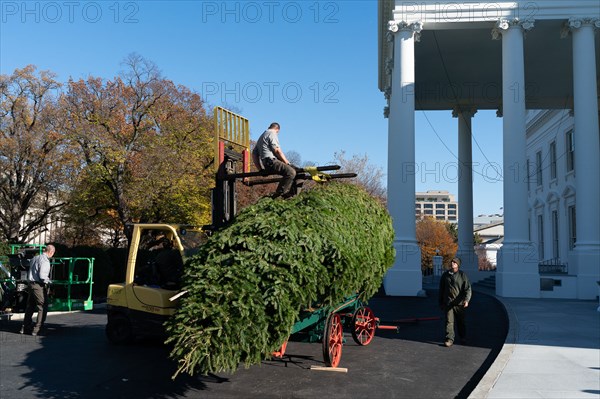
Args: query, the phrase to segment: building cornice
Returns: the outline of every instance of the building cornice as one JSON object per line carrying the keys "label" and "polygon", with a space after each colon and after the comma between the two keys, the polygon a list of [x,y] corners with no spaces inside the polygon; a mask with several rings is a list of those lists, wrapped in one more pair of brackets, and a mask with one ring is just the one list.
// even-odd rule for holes
{"label": "building cornice", "polygon": [[540,0],[534,2],[529,0],[486,2],[465,2],[430,0],[423,0],[412,2],[397,0],[378,0],[378,44],[379,74],[378,85],[380,91],[384,91],[389,85],[390,79],[385,70],[385,60],[392,55],[393,50],[391,44],[386,41],[386,37],[389,20],[402,21],[408,24],[419,21],[423,23],[427,30],[472,29],[493,28],[498,20],[504,19],[508,21],[518,19],[522,21],[527,20],[562,20],[568,24],[570,19],[576,26],[579,20],[592,20],[595,27],[595,19],[600,17],[600,7],[597,1],[591,0],[572,0],[568,1]]}
{"label": "building cornice", "polygon": [[[423,0],[416,2],[410,2],[398,0],[392,5],[387,1],[387,7],[393,6],[394,20],[409,22],[420,21],[436,28],[438,24],[446,25],[438,28],[448,29],[448,24],[476,24],[480,27],[482,23],[494,23],[500,19],[511,20],[532,20],[591,19],[600,17],[600,10],[597,2],[588,0],[571,0],[567,1],[545,0],[539,0],[535,2],[528,0],[487,2],[465,2],[430,0]],[[462,30],[466,26],[461,26]]]}
{"label": "building cornice", "polygon": [[543,110],[532,118],[531,120],[527,121],[526,128],[526,136],[530,137],[536,133],[540,128],[546,127],[547,124],[555,118],[559,118],[559,121],[567,120],[570,116],[565,115],[565,110],[559,109],[553,109],[549,110]]}
{"label": "building cornice", "polygon": [[530,120],[526,124],[526,129],[527,133],[536,129],[541,125],[545,124],[549,120],[555,116],[560,110],[549,109],[551,110],[542,110]]}

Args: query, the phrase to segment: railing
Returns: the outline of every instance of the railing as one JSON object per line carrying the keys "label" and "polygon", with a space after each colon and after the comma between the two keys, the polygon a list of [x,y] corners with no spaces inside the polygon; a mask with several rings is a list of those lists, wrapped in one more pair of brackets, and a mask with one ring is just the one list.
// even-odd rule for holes
{"label": "railing", "polygon": [[554,258],[546,260],[540,261],[538,265],[540,274],[568,274],[568,263],[563,261],[558,258]]}

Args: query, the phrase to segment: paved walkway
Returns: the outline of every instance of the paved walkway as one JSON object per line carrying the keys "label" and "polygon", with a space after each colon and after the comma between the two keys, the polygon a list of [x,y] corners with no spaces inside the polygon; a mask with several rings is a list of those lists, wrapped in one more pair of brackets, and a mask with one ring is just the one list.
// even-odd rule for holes
{"label": "paved walkway", "polygon": [[600,314],[597,301],[498,298],[504,305],[508,313],[510,326],[505,345],[492,366],[469,398],[475,399],[484,398],[494,399],[526,398],[600,398]]}

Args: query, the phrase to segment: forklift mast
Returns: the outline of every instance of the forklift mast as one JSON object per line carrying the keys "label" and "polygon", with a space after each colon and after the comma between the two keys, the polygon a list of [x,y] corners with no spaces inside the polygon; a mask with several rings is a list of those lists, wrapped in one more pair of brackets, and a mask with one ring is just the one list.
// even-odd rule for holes
{"label": "forklift mast", "polygon": [[221,107],[215,107],[214,112],[215,142],[215,171],[216,175],[215,186],[212,191],[212,228],[219,228],[232,221],[237,212],[236,180],[226,178],[230,175],[250,172],[250,145],[249,120]]}

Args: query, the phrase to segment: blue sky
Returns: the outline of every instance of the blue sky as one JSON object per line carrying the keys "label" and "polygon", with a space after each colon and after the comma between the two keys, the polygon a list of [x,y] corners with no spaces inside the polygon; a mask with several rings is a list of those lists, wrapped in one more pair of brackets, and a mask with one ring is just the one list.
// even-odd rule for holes
{"label": "blue sky", "polygon": [[[256,139],[270,122],[277,121],[282,125],[280,140],[284,151],[297,151],[305,162],[327,163],[333,160],[333,153],[343,150],[349,155],[367,155],[372,163],[386,170],[387,160],[387,119],[383,118],[384,97],[377,87],[377,4],[376,0],[356,1],[88,1],[2,1],[0,5],[0,73],[8,74],[29,64],[55,72],[61,81],[97,76],[110,78],[119,73],[121,61],[133,51],[157,64],[164,76],[201,93],[209,104],[232,106],[250,120],[252,138]],[[447,190],[457,195],[457,120],[452,118],[450,111],[416,113],[416,136],[417,190]],[[474,207],[474,215],[502,213],[502,182],[493,169],[502,167],[502,120],[490,111],[479,111],[473,119]]]}

